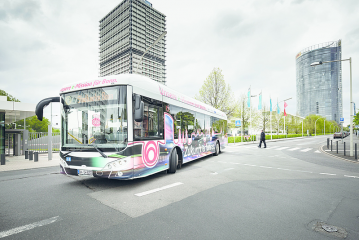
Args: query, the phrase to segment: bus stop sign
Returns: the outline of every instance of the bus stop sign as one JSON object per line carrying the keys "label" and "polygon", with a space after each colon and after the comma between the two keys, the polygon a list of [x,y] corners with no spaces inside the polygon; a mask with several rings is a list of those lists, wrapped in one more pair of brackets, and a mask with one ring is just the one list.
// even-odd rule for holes
{"label": "bus stop sign", "polygon": [[241,121],[240,120],[236,120],[235,122],[235,126],[238,127],[242,126],[241,125]]}
{"label": "bus stop sign", "polygon": [[340,123],[344,123],[344,118],[340,118]]}

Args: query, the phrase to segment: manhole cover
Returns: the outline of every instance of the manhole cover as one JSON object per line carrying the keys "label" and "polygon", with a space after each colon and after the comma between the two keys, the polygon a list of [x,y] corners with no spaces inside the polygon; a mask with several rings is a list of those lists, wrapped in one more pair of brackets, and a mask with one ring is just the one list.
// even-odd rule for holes
{"label": "manhole cover", "polygon": [[327,225],[322,225],[322,227],[325,231],[330,232],[337,232],[338,230],[336,227]]}

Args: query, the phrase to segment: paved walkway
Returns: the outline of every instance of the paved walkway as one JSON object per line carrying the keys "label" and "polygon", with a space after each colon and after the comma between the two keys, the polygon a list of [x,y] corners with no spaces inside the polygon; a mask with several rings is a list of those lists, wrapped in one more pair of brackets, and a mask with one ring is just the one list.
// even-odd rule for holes
{"label": "paved walkway", "polygon": [[[331,143],[329,140],[329,147],[328,149],[327,145],[323,145],[321,149],[322,151],[323,152],[334,157],[344,160],[352,162],[359,163],[358,159],[355,159],[355,142],[357,145],[357,156],[359,159],[359,139],[357,136],[353,135],[353,156],[350,156],[350,136],[348,136],[342,140],[340,139],[329,139],[332,140],[332,146],[331,148]],[[337,151],[337,143],[335,142],[338,142],[338,154]],[[345,144],[345,156],[344,153],[344,142]]]}
{"label": "paved walkway", "polygon": [[7,171],[19,170],[28,169],[39,168],[55,166],[59,166],[60,162],[60,158],[59,153],[53,153],[52,158],[52,160],[48,160],[48,154],[46,153],[44,154],[39,154],[38,157],[38,162],[34,162],[34,160],[25,159],[25,155],[17,156],[6,156],[5,158],[6,160],[5,165],[0,165],[0,172]]}

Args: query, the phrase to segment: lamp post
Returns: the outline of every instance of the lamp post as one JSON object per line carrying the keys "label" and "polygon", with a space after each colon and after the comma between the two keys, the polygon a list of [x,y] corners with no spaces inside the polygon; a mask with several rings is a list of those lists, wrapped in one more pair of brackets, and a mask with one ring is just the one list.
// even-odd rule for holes
{"label": "lamp post", "polygon": [[350,127],[350,156],[353,156],[353,119],[352,95],[352,70],[351,57],[348,59],[339,60],[329,61],[325,61],[315,62],[310,65],[313,66],[322,65],[323,63],[327,63],[345,61],[349,61],[350,67],[350,106]]}
{"label": "lamp post", "polygon": [[[252,124],[251,111],[251,107],[252,107],[251,103],[251,99],[252,97],[256,97],[258,95],[250,95],[250,128],[252,128]],[[249,135],[251,138],[252,139],[251,135],[249,134]],[[249,133],[249,131],[247,132]]]}
{"label": "lamp post", "polygon": [[137,67],[135,72],[137,73],[138,71],[138,67],[142,61],[143,58],[146,53],[161,40],[167,33],[167,31],[164,31],[151,46],[146,49],[146,50],[141,57],[139,63],[138,61]]}

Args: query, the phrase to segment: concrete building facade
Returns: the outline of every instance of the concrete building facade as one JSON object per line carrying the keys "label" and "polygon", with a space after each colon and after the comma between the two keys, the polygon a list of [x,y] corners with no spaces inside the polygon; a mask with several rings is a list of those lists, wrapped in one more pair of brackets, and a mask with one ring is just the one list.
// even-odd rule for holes
{"label": "concrete building facade", "polygon": [[138,65],[141,57],[148,47],[150,47],[155,41],[166,29],[166,16],[157,10],[153,8],[151,3],[145,0],[124,0],[103,18],[100,21],[99,29],[100,35],[99,41],[100,67],[99,73],[100,77],[125,73],[137,73],[147,76],[156,81],[165,84],[166,80],[165,72],[166,68],[165,62],[166,46],[166,36],[147,52],[140,65]]}
{"label": "concrete building facade", "polygon": [[320,115],[327,118],[329,120],[334,120],[339,123],[339,118],[343,116],[342,89],[342,69],[341,62],[324,63],[314,67],[310,64],[314,62],[341,60],[341,40],[314,45],[307,48],[298,53],[296,57],[296,78],[297,112],[300,116],[305,117],[312,114]]}

